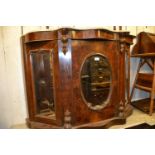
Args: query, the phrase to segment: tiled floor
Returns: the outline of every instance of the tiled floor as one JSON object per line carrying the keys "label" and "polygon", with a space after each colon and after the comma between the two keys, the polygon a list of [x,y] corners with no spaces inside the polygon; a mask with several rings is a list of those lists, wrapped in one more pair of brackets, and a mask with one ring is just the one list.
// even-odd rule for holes
{"label": "tiled floor", "polygon": [[[148,123],[150,125],[155,125],[155,113],[151,116],[149,116],[149,115],[142,112],[136,109],[134,109],[133,112],[133,114],[127,118],[127,123],[123,125],[116,125],[109,128],[112,129],[121,129],[129,127],[143,123]],[[11,128],[15,129],[25,129],[28,127],[24,124],[19,124],[21,125],[16,125]]]}

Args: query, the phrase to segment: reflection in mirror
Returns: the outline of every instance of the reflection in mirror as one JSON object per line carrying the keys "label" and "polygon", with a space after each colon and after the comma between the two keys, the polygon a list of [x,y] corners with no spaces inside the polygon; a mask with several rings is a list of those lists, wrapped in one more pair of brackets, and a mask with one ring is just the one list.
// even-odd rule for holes
{"label": "reflection in mirror", "polygon": [[35,90],[36,104],[37,114],[40,116],[52,117],[55,116],[54,100],[53,85],[53,75],[52,62],[52,57],[50,53],[46,51],[40,51],[38,52],[32,52],[31,54],[31,58],[33,70],[33,74]]}
{"label": "reflection in mirror", "polygon": [[82,94],[84,98],[87,103],[88,107],[92,108],[90,109],[98,110],[104,107],[105,104],[108,98],[110,92],[111,82],[111,68],[108,60],[105,56],[98,54],[94,55],[92,55],[87,58],[84,63],[82,67],[81,74],[81,80]]}

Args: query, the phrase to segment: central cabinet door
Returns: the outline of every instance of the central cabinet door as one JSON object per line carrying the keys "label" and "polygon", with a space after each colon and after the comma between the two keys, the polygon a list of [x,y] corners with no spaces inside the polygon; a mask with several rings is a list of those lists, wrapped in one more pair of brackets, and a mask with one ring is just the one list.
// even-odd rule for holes
{"label": "central cabinet door", "polygon": [[118,69],[119,61],[118,46],[117,42],[111,41],[99,41],[94,40],[90,41],[79,41],[72,40],[72,57],[73,65],[72,63],[73,89],[73,114],[74,112],[73,122],[76,126],[84,123],[95,122],[110,118],[116,115],[119,102],[119,94],[118,79],[119,74]]}

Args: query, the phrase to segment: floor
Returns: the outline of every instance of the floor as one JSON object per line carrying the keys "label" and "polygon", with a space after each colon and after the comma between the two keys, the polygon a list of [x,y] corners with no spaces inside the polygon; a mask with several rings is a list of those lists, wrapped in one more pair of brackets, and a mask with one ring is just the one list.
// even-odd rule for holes
{"label": "floor", "polygon": [[149,115],[142,112],[137,109],[134,108],[133,110],[133,114],[127,118],[127,123],[123,125],[119,125],[113,126],[109,129],[121,129],[126,128],[140,124],[144,123],[148,123],[150,125],[155,125],[155,114],[154,112],[152,116],[149,116]]}
{"label": "floor", "polygon": [[[155,125],[155,114],[154,112],[152,116],[149,116],[149,115],[142,112],[137,109],[134,108],[133,110],[133,114],[127,118],[127,123],[123,125],[116,125],[109,128],[112,129],[121,129],[130,127],[136,125],[143,123],[148,123],[150,125]],[[27,128],[26,124],[19,124],[21,125],[16,125],[11,128],[13,129],[27,129]]]}

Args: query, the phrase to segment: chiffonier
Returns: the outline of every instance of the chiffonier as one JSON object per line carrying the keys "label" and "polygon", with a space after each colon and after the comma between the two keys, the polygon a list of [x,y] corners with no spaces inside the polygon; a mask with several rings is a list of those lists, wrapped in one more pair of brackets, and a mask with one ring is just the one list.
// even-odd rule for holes
{"label": "chiffonier", "polygon": [[104,29],[86,29],[82,30],[67,28],[62,28],[54,31],[42,31],[29,33],[23,36],[22,37],[22,44],[24,56],[24,63],[28,111],[27,125],[31,128],[107,128],[111,125],[125,123],[126,119],[127,106],[126,91],[127,86],[126,79],[126,53],[128,53],[134,37],[128,33],[130,32],[114,32]]}

